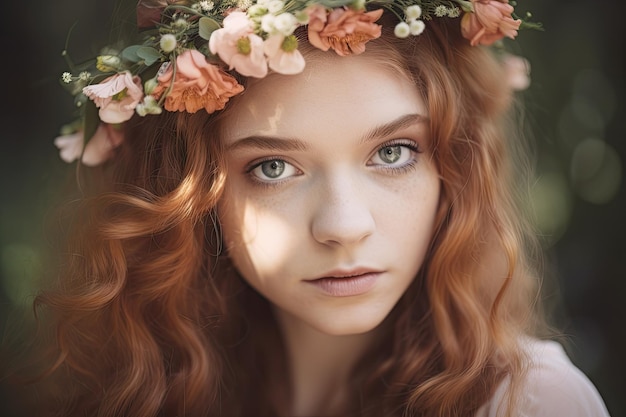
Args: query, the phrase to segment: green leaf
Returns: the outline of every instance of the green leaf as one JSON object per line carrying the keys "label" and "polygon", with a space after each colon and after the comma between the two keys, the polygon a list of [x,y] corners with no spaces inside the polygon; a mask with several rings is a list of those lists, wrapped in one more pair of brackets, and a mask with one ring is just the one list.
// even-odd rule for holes
{"label": "green leaf", "polygon": [[199,18],[199,36],[206,40],[209,40],[212,32],[220,28],[221,28],[220,24],[216,21],[210,18],[206,17]]}
{"label": "green leaf", "polygon": [[128,61],[136,63],[140,61],[141,59],[137,52],[140,47],[141,49],[141,45],[132,45],[128,47],[127,47],[122,51],[121,55],[124,60],[128,60]]}
{"label": "green leaf", "polygon": [[147,66],[150,66],[161,58],[160,52],[156,49],[151,47],[142,46],[137,49],[137,55],[142,58]]}
{"label": "green leaf", "polygon": [[542,23],[534,22],[533,22],[522,20],[520,27],[520,29],[529,29],[543,31],[544,29]]}

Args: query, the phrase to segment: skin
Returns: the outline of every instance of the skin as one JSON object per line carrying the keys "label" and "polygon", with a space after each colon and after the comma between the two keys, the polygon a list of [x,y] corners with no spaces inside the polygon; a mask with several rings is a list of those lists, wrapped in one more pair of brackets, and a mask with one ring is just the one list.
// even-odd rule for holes
{"label": "skin", "polygon": [[[284,335],[291,365],[294,399],[293,416],[316,412],[315,403],[337,404],[341,402],[341,381],[347,377],[351,366],[375,337],[377,328],[397,303],[420,269],[432,237],[440,190],[440,180],[431,153],[426,106],[414,86],[407,79],[363,55],[344,58],[329,56],[308,63],[304,72],[294,76],[271,75],[250,85],[225,117],[222,127],[227,153],[228,176],[224,194],[218,210],[228,254],[244,279],[271,302]],[[310,281],[318,278],[354,274],[367,277],[366,291],[353,295],[334,295]]]}

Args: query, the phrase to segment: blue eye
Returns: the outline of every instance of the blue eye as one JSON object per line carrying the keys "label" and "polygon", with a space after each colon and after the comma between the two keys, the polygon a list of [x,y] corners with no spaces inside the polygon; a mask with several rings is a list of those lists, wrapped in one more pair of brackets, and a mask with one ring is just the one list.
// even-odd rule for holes
{"label": "blue eye", "polygon": [[271,159],[269,160],[263,161],[254,166],[249,172],[255,177],[260,180],[270,182],[287,178],[297,174],[298,170],[292,165],[283,160],[277,159]]}

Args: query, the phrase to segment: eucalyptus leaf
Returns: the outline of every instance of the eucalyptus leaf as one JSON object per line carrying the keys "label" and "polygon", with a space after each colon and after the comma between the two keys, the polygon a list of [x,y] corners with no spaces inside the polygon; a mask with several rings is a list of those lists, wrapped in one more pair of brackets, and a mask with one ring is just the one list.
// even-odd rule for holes
{"label": "eucalyptus leaf", "polygon": [[216,21],[210,18],[206,17],[199,18],[199,36],[206,40],[209,40],[212,32],[220,28],[220,24]]}
{"label": "eucalyptus leaf", "polygon": [[144,60],[146,65],[150,66],[161,58],[160,52],[156,49],[151,47],[142,46],[137,49],[137,55]]}
{"label": "eucalyptus leaf", "polygon": [[128,60],[128,61],[136,63],[140,61],[141,59],[137,52],[138,50],[141,46],[139,45],[131,45],[123,50],[121,55],[124,60]]}

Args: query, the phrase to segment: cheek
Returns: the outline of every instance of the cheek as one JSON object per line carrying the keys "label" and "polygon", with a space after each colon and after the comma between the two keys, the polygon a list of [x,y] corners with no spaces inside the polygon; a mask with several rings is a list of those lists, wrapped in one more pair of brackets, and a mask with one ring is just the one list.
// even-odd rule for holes
{"label": "cheek", "polygon": [[218,204],[218,212],[228,253],[234,264],[244,278],[263,280],[267,277],[274,276],[283,271],[284,266],[289,260],[294,258],[298,241],[302,239],[302,234],[298,233],[299,227],[294,223],[298,218],[292,214],[298,212],[282,205],[279,201],[264,200],[260,202],[240,196],[245,193],[225,191],[224,199],[228,204]]}
{"label": "cheek", "polygon": [[384,223],[381,228],[382,231],[395,239],[400,250],[409,251],[417,249],[418,253],[424,254],[433,237],[436,214],[439,206],[440,194],[440,181],[436,173],[430,173],[425,176],[403,184],[399,189],[395,190],[393,199],[389,199],[382,211],[388,215],[380,216]]}

